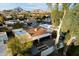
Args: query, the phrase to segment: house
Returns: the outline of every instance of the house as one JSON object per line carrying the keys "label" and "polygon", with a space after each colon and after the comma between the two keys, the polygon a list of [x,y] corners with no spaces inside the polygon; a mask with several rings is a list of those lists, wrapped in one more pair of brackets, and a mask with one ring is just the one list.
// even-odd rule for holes
{"label": "house", "polygon": [[52,30],[52,25],[46,24],[40,24],[39,26],[44,28],[47,29],[48,32],[51,32]]}
{"label": "house", "polygon": [[6,44],[8,40],[8,38],[6,34],[6,32],[0,32],[0,56],[5,56],[6,48],[7,45]]}
{"label": "house", "polygon": [[40,27],[36,28],[34,28],[26,30],[32,37],[33,42],[34,40],[33,45],[31,51],[32,55],[47,55],[51,54],[54,50],[54,48],[53,43],[54,45],[53,39],[51,39],[51,33],[49,33],[48,34],[47,29]]}
{"label": "house", "polygon": [[32,37],[38,36],[46,33],[47,31],[48,30],[40,27],[36,28],[32,28],[25,30],[30,34],[31,34]]}
{"label": "house", "polygon": [[[28,42],[29,41],[33,41],[33,46],[31,47],[31,51],[30,49],[32,55],[38,55],[45,56],[50,54],[55,51],[56,47],[55,49],[54,43],[54,39],[51,38],[51,36],[52,34],[48,32],[47,33],[47,29],[40,27],[36,28],[30,28],[25,30],[21,28],[19,29],[15,29],[11,31],[14,33],[15,37],[17,37],[21,43],[25,43],[27,41]],[[61,43],[61,45],[62,45],[62,44]],[[60,46],[60,48],[61,48],[61,47]]]}
{"label": "house", "polygon": [[15,37],[17,37],[21,43],[25,43],[26,41],[29,42],[27,41],[32,41],[30,34],[21,28],[22,29],[15,29],[11,31],[14,33]]}
{"label": "house", "polygon": [[5,21],[5,25],[6,23],[7,25],[9,24],[13,24],[17,23],[12,21],[8,20],[10,21]]}
{"label": "house", "polygon": [[11,19],[13,17],[9,15],[4,16],[8,19]]}
{"label": "house", "polygon": [[53,39],[50,39],[50,35],[52,34],[48,33],[45,33],[47,34],[43,34],[38,36],[32,37],[36,40],[34,40],[34,45],[32,51],[31,51],[33,55],[42,55],[42,56],[51,54],[55,49],[54,48],[54,44],[53,46],[54,42]]}
{"label": "house", "polygon": [[6,32],[0,32],[0,44],[5,44],[7,42],[8,38]]}

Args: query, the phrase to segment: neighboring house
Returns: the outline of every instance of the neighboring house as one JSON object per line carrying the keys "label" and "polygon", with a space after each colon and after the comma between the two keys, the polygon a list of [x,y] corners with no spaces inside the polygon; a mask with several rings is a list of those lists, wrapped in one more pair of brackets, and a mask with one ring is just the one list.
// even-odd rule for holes
{"label": "neighboring house", "polygon": [[11,24],[15,24],[17,22],[9,21],[5,21],[5,24],[8,24],[6,25]]}
{"label": "neighboring house", "polygon": [[8,39],[6,32],[0,32],[0,44],[2,44],[6,43],[6,42]]}
{"label": "neighboring house", "polygon": [[52,30],[52,25],[46,24],[40,24],[39,26],[44,28],[47,29],[48,32],[51,32]]}
{"label": "neighboring house", "polygon": [[4,17],[8,18],[6,19],[12,18],[12,16],[8,15]]}
{"label": "neighboring house", "polygon": [[15,37],[17,37],[21,43],[25,43],[26,41],[29,42],[27,41],[32,41],[30,34],[26,32],[26,31],[21,28],[22,29],[15,29],[11,31],[14,33]]}
{"label": "neighboring house", "polygon": [[5,56],[6,54],[6,47],[7,45],[6,44],[8,40],[8,38],[6,32],[0,32],[0,56]]}

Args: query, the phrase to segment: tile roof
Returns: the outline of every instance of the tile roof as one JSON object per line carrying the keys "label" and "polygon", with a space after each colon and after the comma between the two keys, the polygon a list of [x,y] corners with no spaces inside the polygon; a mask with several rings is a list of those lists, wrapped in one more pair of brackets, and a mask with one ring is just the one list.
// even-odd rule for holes
{"label": "tile roof", "polygon": [[34,28],[26,30],[29,34],[31,34],[32,37],[44,34],[47,32],[47,29],[41,28]]}

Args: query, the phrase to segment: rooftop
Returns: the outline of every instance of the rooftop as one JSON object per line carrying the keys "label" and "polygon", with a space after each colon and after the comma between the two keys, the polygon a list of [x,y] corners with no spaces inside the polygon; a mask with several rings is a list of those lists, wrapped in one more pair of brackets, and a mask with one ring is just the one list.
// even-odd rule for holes
{"label": "rooftop", "polygon": [[43,28],[33,28],[25,30],[30,34],[32,35],[30,36],[34,36],[32,37],[44,34],[48,31],[47,30]]}

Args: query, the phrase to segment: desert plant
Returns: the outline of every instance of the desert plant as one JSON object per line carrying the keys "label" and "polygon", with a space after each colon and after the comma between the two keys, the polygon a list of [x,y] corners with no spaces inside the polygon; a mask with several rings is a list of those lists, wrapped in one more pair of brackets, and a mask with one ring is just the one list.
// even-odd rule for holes
{"label": "desert plant", "polygon": [[25,43],[21,43],[18,38],[11,38],[8,43],[7,46],[9,47],[7,48],[11,50],[7,53],[13,52],[12,53],[12,55],[16,56],[19,55],[29,55],[29,53],[27,52],[29,48],[30,49],[33,43],[32,42],[32,41],[27,42],[27,40]]}

